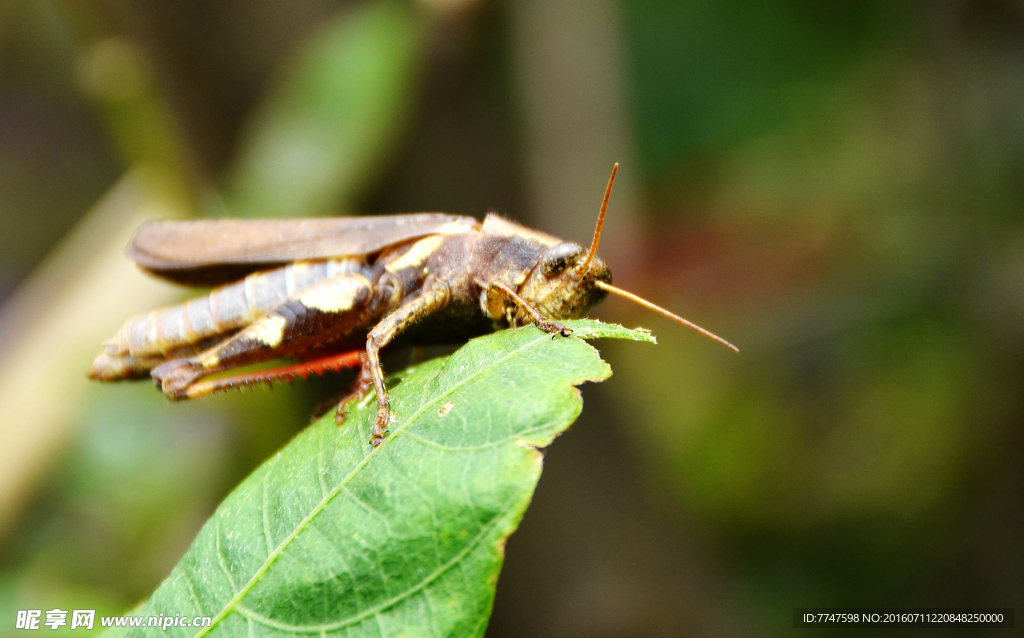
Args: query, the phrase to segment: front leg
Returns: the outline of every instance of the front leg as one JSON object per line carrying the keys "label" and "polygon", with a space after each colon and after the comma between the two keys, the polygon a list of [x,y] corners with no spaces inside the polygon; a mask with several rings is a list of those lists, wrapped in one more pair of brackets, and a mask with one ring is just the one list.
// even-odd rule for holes
{"label": "front leg", "polygon": [[572,335],[572,330],[559,322],[547,319],[531,304],[518,295],[515,291],[501,280],[495,280],[489,283],[490,290],[498,290],[517,305],[521,309],[529,315],[536,326],[545,332],[557,334],[566,337]]}
{"label": "front leg", "polygon": [[375,447],[379,446],[387,434],[388,425],[393,421],[379,357],[379,350],[386,346],[399,334],[417,321],[446,307],[450,299],[450,292],[446,284],[430,279],[418,295],[402,301],[398,308],[382,319],[368,334],[364,369],[372,380],[376,393],[378,408],[378,415],[373,427],[370,443]]}

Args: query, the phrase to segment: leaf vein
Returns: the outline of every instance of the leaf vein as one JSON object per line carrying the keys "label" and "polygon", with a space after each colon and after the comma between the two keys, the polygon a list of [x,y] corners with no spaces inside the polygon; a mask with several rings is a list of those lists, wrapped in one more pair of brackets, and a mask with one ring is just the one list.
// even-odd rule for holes
{"label": "leaf vein", "polygon": [[226,564],[226,556],[224,555],[221,541],[222,533],[221,526],[220,524],[222,519],[218,518],[215,528],[215,543],[218,559],[218,563],[225,575],[233,592],[237,588],[232,575]]}
{"label": "leaf vein", "polygon": [[326,534],[314,525],[310,529],[321,537],[326,544],[326,546],[336,557],[341,564],[342,571],[334,574],[332,579],[336,581],[340,581],[342,573],[346,575],[351,584],[351,588],[358,607],[363,607],[362,597],[358,586],[358,582],[353,572],[346,559],[345,552],[337,546],[335,538]]}
{"label": "leaf vein", "polygon": [[510,436],[485,443],[475,445],[457,446],[450,446],[406,431],[402,436],[410,438],[426,446],[445,451],[456,452],[472,452],[501,446],[511,441],[518,440],[530,435],[535,434],[550,429],[548,424],[543,425],[521,430]]}
{"label": "leaf vein", "polygon": [[319,441],[317,447],[317,474],[322,494],[322,498],[326,498],[328,494],[328,490],[324,478],[324,474],[326,471],[326,466],[323,459],[323,442]]}
{"label": "leaf vein", "polygon": [[267,491],[267,483],[265,478],[262,484],[262,503],[261,507],[262,511],[263,533],[267,547],[268,558],[274,547],[271,533],[269,527],[269,521]]}
{"label": "leaf vein", "polygon": [[316,633],[324,631],[333,631],[354,625],[372,616],[379,614],[411,597],[439,578],[452,568],[461,564],[462,559],[479,546],[495,527],[517,508],[515,503],[493,517],[466,546],[416,585],[370,609],[364,611],[349,618],[326,624],[302,626],[283,623],[261,615],[239,604],[235,608],[239,613],[266,627],[298,633]]}
{"label": "leaf vein", "polygon": [[195,586],[192,577],[187,571],[183,570],[182,576],[186,584],[192,599],[195,603],[197,608],[200,612],[205,612],[203,604],[201,600],[198,596],[195,590]]}

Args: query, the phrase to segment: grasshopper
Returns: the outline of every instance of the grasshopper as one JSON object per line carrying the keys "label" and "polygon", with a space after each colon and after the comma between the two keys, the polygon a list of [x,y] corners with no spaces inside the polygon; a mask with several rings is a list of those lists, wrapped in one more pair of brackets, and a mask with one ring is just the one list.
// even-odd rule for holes
{"label": "grasshopper", "polygon": [[[126,254],[147,272],[179,284],[216,287],[206,296],[130,318],[96,358],[88,376],[106,382],[150,376],[171,400],[190,399],[227,389],[352,367],[360,369],[351,393],[338,403],[335,420],[343,422],[347,403],[375,390],[378,408],[370,443],[379,447],[393,421],[379,351],[392,344],[455,343],[503,327],[532,323],[555,338],[572,334],[560,320],[578,318],[611,293],[626,297],[737,350],[732,344],[659,306],[612,285],[610,268],[596,253],[618,163],[609,178],[590,249],[488,214],[482,223],[474,218],[436,213],[296,220],[220,220],[147,222],[135,232]],[[209,377],[247,365],[282,358],[299,358],[299,363],[252,373]]]}

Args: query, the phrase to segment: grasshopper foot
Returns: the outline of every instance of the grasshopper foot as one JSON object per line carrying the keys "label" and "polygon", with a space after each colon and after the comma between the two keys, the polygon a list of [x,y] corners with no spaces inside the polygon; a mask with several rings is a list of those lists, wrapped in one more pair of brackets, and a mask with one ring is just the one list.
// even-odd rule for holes
{"label": "grasshopper foot", "polygon": [[388,425],[392,422],[393,418],[391,414],[389,406],[385,404],[379,408],[378,415],[373,427],[369,443],[375,448],[380,446],[383,441],[389,434]]}
{"label": "grasshopper foot", "polygon": [[567,337],[571,335],[573,331],[560,322],[548,320],[544,320],[536,324],[542,330],[553,335],[553,337],[560,335],[564,337]]}

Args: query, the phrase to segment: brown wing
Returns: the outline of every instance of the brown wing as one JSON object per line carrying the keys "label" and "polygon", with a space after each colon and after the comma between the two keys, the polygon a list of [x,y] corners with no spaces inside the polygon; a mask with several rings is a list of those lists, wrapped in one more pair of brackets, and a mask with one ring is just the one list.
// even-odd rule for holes
{"label": "brown wing", "polygon": [[437,233],[458,234],[480,227],[475,218],[437,213],[417,213],[401,215],[302,219],[229,219],[186,221],[159,221],[146,223],[137,230],[125,253],[141,267],[160,277],[182,284],[210,286],[237,280],[251,272],[298,260],[374,254],[389,246],[411,239]]}

